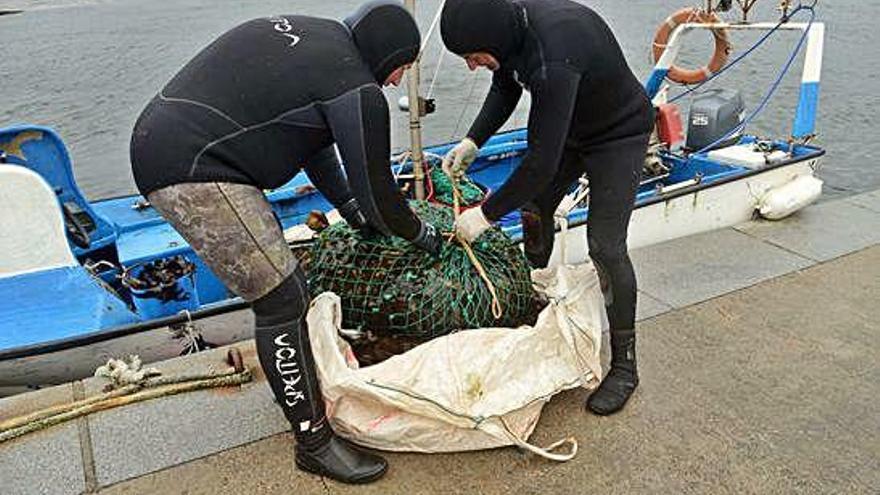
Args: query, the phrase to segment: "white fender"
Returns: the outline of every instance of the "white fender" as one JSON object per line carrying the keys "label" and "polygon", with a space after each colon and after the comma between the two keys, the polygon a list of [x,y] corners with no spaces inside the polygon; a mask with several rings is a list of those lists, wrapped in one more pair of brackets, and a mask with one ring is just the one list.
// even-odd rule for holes
{"label": "white fender", "polygon": [[797,177],[787,183],[766,192],[759,202],[757,208],[762,217],[771,220],[778,220],[786,217],[814,202],[821,194],[823,181],[810,174],[806,174]]}

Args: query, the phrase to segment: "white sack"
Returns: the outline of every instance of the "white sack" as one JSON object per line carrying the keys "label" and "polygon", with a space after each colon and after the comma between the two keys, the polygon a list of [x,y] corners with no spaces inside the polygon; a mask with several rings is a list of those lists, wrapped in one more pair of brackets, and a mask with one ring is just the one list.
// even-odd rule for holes
{"label": "white sack", "polygon": [[[590,389],[597,387],[602,375],[599,356],[605,313],[599,282],[594,267],[588,264],[534,271],[532,276],[538,290],[552,301],[540,314],[535,327],[523,326],[515,329],[495,328],[458,332],[435,339],[373,366],[360,369],[348,344],[339,336],[341,313],[339,298],[328,291],[314,299],[307,317],[312,348],[331,424],[340,435],[362,445],[384,450],[422,452],[454,452],[517,445],[553,459],[568,460],[574,455],[578,446],[572,437],[543,449],[526,444],[537,423],[542,408],[556,393],[579,386]],[[571,448],[568,454],[552,454],[547,451],[568,442]]]}

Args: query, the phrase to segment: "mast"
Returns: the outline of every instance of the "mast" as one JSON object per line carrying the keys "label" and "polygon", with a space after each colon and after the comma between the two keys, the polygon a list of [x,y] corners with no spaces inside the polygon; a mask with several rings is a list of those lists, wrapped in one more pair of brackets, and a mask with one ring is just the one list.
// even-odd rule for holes
{"label": "mast", "polygon": [[[411,157],[415,182],[415,199],[425,199],[424,170],[424,160],[422,148],[421,129],[420,119],[422,106],[419,94],[420,74],[419,65],[418,57],[407,72],[407,83],[409,107],[409,121],[411,148]],[[405,6],[415,19],[415,0],[405,0]]]}

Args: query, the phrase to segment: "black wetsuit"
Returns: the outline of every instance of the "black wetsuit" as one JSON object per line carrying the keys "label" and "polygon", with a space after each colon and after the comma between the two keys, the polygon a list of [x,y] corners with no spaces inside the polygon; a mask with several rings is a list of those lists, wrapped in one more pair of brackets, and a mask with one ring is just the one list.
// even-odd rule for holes
{"label": "black wetsuit", "polygon": [[[525,87],[532,96],[528,125],[528,150],[517,169],[482,207],[488,220],[495,220],[518,208],[522,208],[526,253],[535,266],[547,266],[553,245],[553,213],[564,195],[584,172],[590,180],[589,246],[591,255],[609,287],[609,318],[612,328],[630,329],[634,326],[635,279],[626,246],[627,228],[643,164],[648,137],[653,125],[653,109],[639,81],[633,75],[614,36],[602,18],[589,8],[568,0],[525,0],[510,2],[449,2],[445,8],[441,29],[447,48],[461,55],[481,51],[491,53],[500,63],[483,107],[467,134],[480,147],[511,116]],[[477,21],[482,18],[495,20],[491,23]]]}
{"label": "black wetsuit", "polygon": [[[304,167],[317,188],[338,208],[354,195],[371,224],[383,231],[409,239],[417,238],[423,227],[399,193],[390,171],[389,110],[379,84],[390,73],[388,60],[382,59],[372,66],[347,25],[334,20],[292,15],[254,19],[230,30],[199,53],[152,100],[136,124],[131,145],[134,178],[140,191],[145,195],[162,187],[187,182],[235,182],[270,190],[284,184]],[[337,144],[351,188],[345,182],[331,145]]]}
{"label": "black wetsuit", "polygon": [[[373,0],[343,22],[303,16],[277,16],[249,21],[222,35],[187,64],[148,105],[135,126],[131,146],[133,173],[139,189],[184,237],[215,274],[253,304],[257,352],[265,376],[296,437],[296,464],[302,469],[347,482],[364,482],[380,477],[388,465],[380,457],[354,449],[334,435],[327,422],[305,320],[310,300],[305,274],[293,256],[261,190],[279,187],[304,168],[314,184],[349,222],[353,211],[368,218],[369,226],[399,236],[432,253],[439,252],[442,241],[434,228],[420,220],[408,207],[391,175],[389,156],[389,110],[380,86],[394,70],[414,61],[421,42],[415,20],[398,1]],[[334,143],[345,163],[345,175],[338,163]]]}

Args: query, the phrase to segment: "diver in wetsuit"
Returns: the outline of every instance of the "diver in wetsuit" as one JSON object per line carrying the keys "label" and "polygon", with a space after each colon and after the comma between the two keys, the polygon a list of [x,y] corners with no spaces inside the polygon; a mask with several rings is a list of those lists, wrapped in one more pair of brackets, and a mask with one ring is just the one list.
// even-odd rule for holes
{"label": "diver in wetsuit", "polygon": [[456,223],[456,234],[471,241],[508,213],[521,208],[526,256],[535,267],[547,266],[554,243],[554,213],[561,200],[583,173],[588,176],[590,188],[588,246],[602,283],[610,326],[612,354],[611,368],[598,390],[587,400],[587,408],[598,414],[610,414],[622,408],[638,385],[635,352],[636,279],[627,251],[627,231],[654,118],[653,109],[642,87],[629,68],[614,35],[600,16],[585,6],[566,0],[448,0],[441,15],[441,34],[447,49],[463,57],[471,71],[482,66],[493,71],[492,85],[481,110],[464,139],[445,156],[443,167],[451,176],[464,173],[483,144],[512,114],[524,89],[529,90],[532,98],[528,123],[528,152],[503,186],[488,198],[482,207],[465,211]]}
{"label": "diver in wetsuit", "polygon": [[[414,214],[397,188],[390,169],[389,112],[380,84],[398,84],[404,69],[416,59],[421,39],[413,17],[397,2],[386,0],[367,3],[343,22],[313,17],[290,15],[253,19],[222,35],[193,58],[148,105],[136,122],[131,143],[133,173],[139,190],[191,245],[198,255],[233,292],[251,303],[256,319],[255,339],[260,362],[274,395],[291,425],[296,439],[295,458],[298,468],[346,482],[359,483],[377,479],[388,469],[385,460],[338,439],[327,422],[304,319],[310,301],[304,273],[291,253],[263,190],[282,186],[304,167],[314,184],[354,228],[399,236],[436,255],[442,243],[437,231]],[[336,157],[334,143],[345,162],[345,175]]]}

